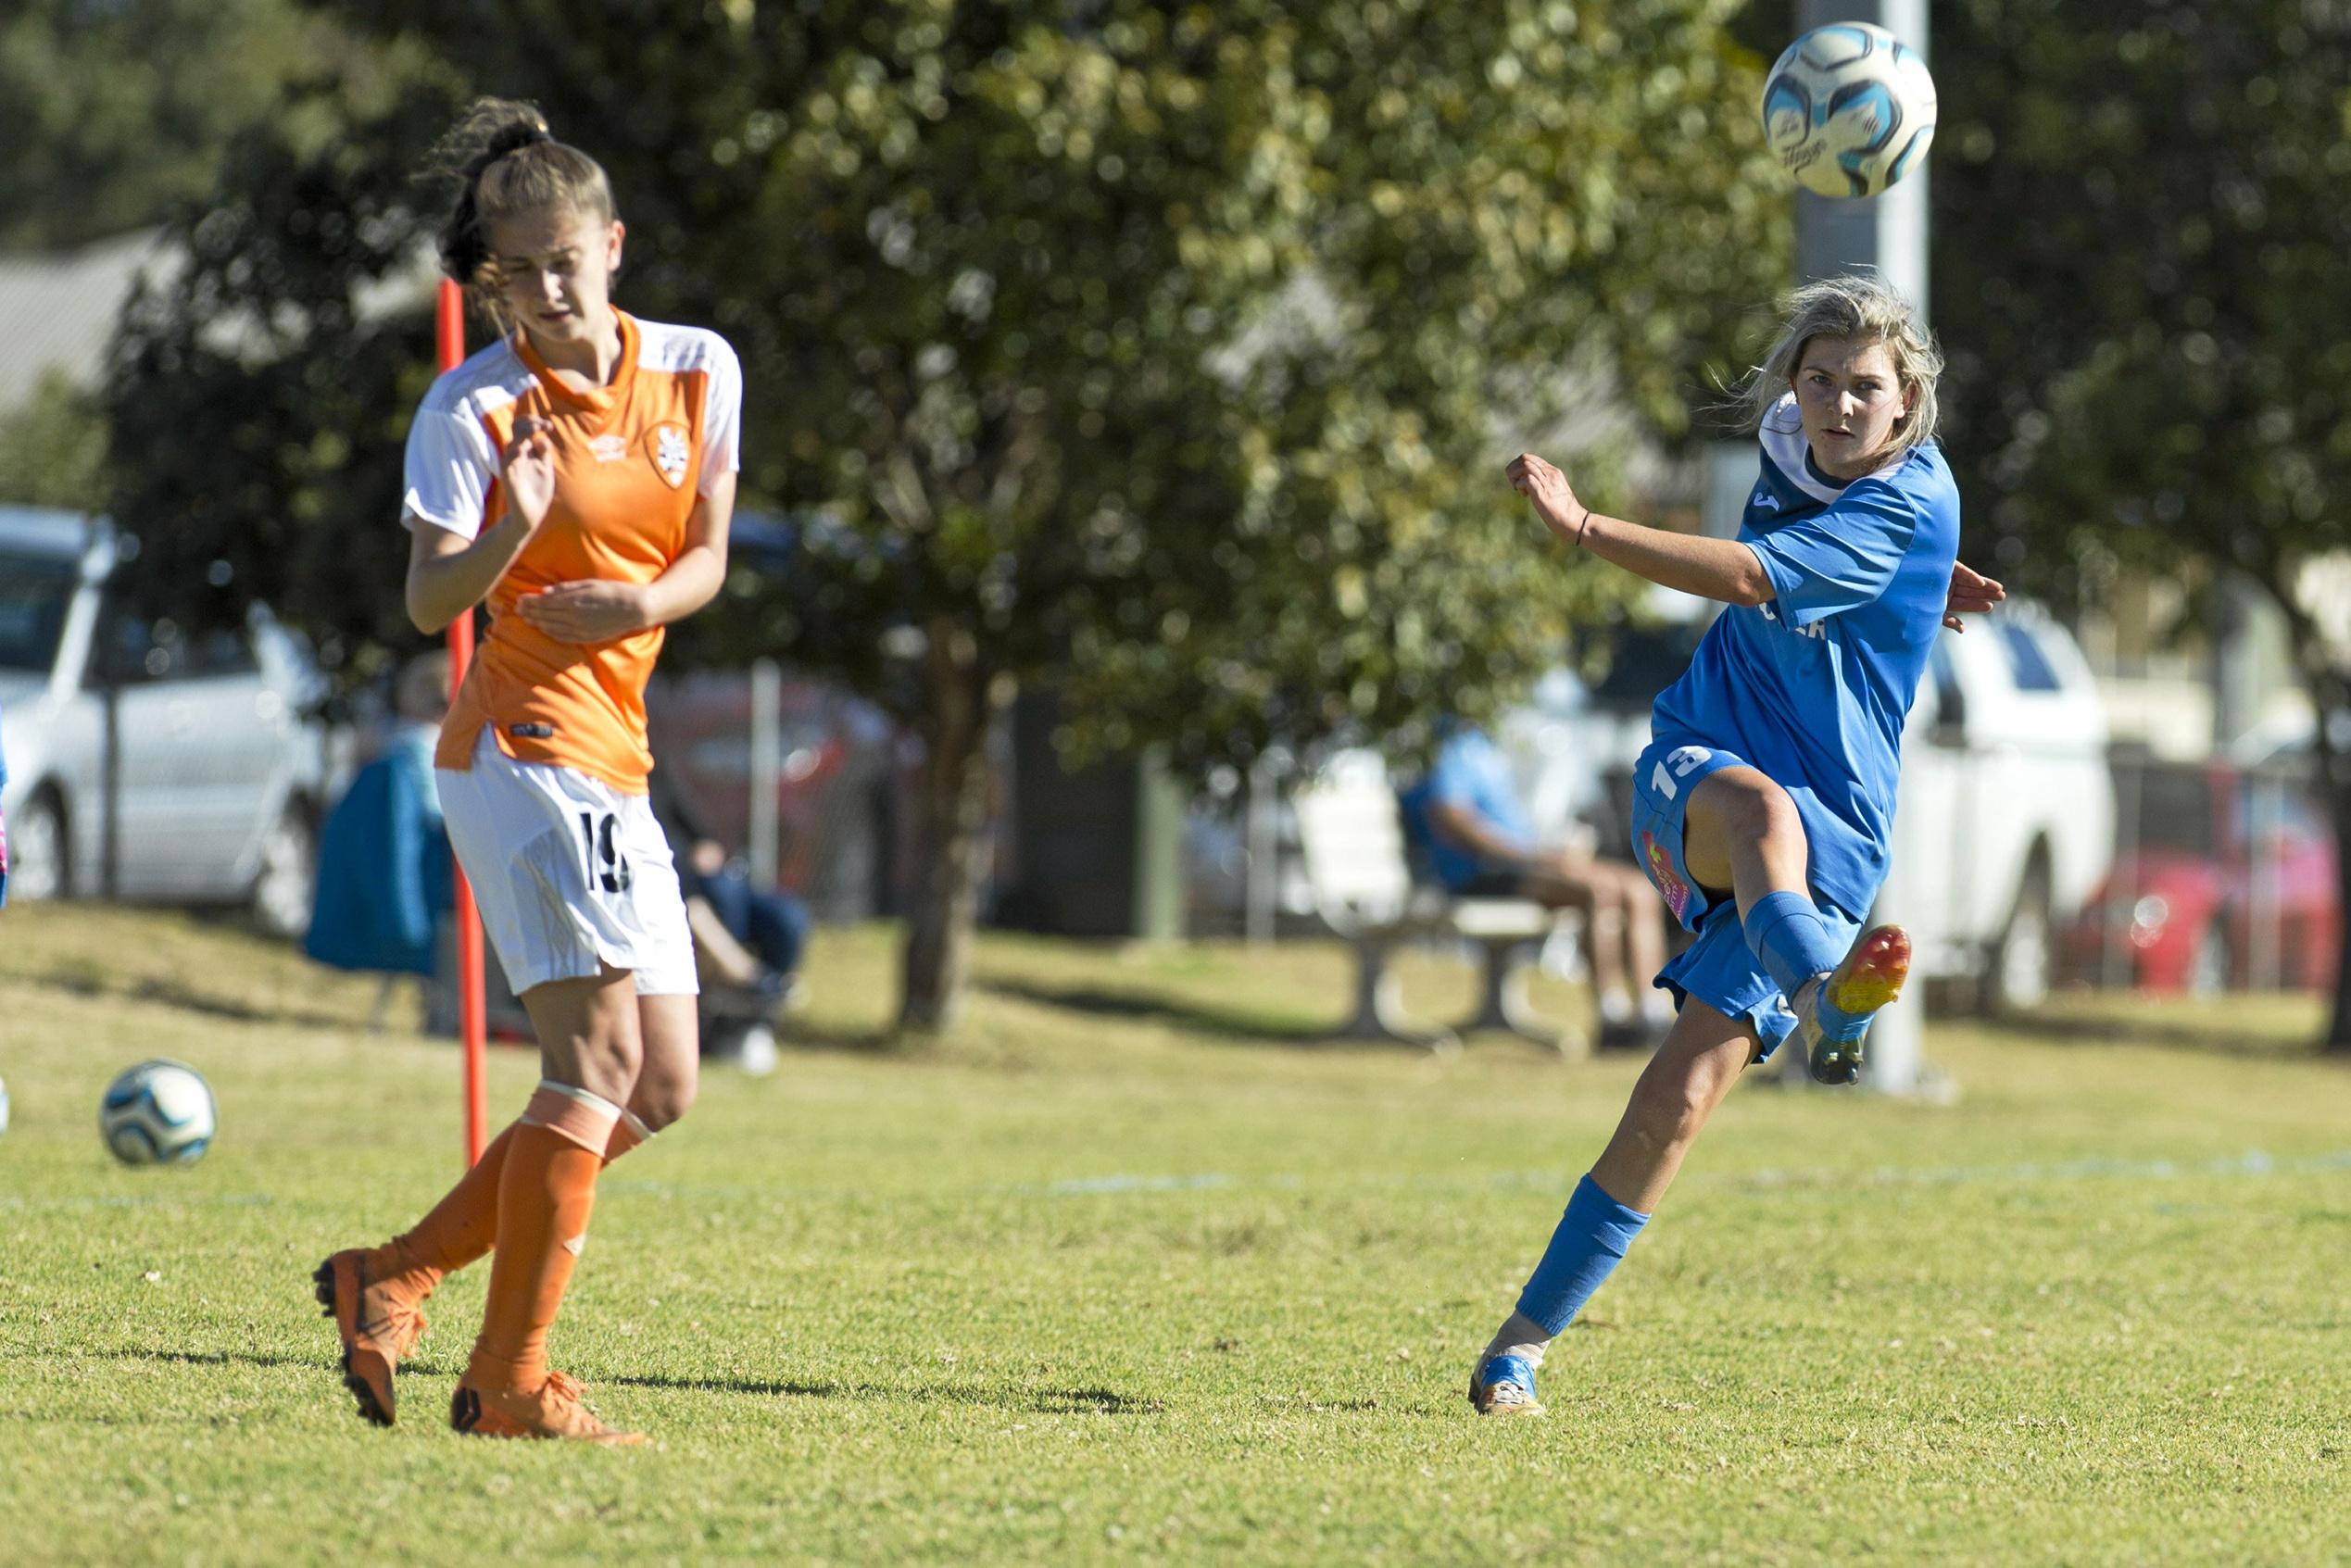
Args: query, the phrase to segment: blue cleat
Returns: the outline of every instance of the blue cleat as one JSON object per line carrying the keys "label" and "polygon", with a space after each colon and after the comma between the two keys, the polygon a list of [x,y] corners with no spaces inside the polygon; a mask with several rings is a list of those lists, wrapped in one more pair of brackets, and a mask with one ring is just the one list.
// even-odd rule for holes
{"label": "blue cleat", "polygon": [[1533,1363],[1521,1357],[1499,1355],[1486,1359],[1473,1374],[1468,1389],[1468,1400],[1480,1416],[1541,1415],[1544,1409],[1536,1398]]}
{"label": "blue cleat", "polygon": [[1887,925],[1867,931],[1836,969],[1804,988],[1792,1005],[1797,1020],[1797,1037],[1805,1050],[1810,1076],[1823,1084],[1844,1085],[1856,1081],[1862,1065],[1866,1035],[1875,1013],[1897,998],[1906,979],[1911,959],[1911,943],[1900,926]]}

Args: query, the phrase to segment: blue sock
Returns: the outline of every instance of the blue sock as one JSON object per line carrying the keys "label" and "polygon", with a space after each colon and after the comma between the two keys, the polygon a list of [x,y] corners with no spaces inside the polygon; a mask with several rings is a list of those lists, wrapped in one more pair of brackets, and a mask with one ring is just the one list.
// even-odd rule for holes
{"label": "blue sock", "polygon": [[1843,958],[1812,902],[1801,893],[1784,891],[1770,893],[1755,902],[1745,915],[1742,930],[1749,947],[1780,988],[1782,996],[1792,1002],[1800,987],[1816,974],[1833,970]]}
{"label": "blue sock", "polygon": [[1649,1218],[1615,1201],[1587,1174],[1580,1180],[1550,1242],[1517,1302],[1516,1311],[1554,1336],[1565,1329],[1614,1269]]}

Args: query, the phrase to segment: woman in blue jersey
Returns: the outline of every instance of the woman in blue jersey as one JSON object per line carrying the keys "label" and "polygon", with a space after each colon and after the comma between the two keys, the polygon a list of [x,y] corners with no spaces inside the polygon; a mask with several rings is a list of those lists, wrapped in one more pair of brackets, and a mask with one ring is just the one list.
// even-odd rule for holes
{"label": "woman in blue jersey", "polygon": [[1666,1193],[1693,1140],[1743,1069],[1795,1035],[1816,1079],[1852,1083],[1871,1016],[1898,995],[1909,969],[1909,940],[1898,926],[1861,927],[1886,873],[1904,725],[1939,625],[2002,597],[1999,585],[1957,565],[1959,495],[1934,440],[1941,356],[1905,303],[1876,279],[1843,276],[1793,294],[1780,338],[1745,387],[1763,451],[1759,475],[1735,541],[1672,533],[1591,513],[1555,467],[1530,454],[1514,459],[1506,475],[1559,539],[1655,583],[1726,603],[1684,674],[1653,706],[1652,743],[1635,765],[1634,854],[1694,942],[1656,977],[1680,1007],[1674,1026],[1639,1081],[1615,1135],[1578,1189],[1515,1311],[1477,1360],[1468,1396],[1480,1414],[1540,1413],[1533,1379],[1544,1349],[1605,1278]]}

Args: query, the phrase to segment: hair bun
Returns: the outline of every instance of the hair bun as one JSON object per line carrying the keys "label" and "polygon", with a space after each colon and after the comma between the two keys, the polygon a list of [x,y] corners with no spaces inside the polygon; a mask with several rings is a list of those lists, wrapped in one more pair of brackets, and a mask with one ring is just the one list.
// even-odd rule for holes
{"label": "hair bun", "polygon": [[551,133],[544,119],[515,122],[494,132],[484,146],[482,162],[484,166],[523,147],[552,141]]}

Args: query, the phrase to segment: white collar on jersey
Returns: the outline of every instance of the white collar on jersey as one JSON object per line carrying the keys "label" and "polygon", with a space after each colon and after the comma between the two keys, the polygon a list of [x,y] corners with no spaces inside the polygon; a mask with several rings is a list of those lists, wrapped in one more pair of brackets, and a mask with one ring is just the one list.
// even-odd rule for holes
{"label": "white collar on jersey", "polygon": [[[1784,394],[1763,417],[1757,435],[1765,456],[1787,481],[1813,500],[1825,504],[1835,501],[1852,483],[1835,486],[1816,476],[1809,461],[1809,450],[1794,393]],[[1909,455],[1906,448],[1879,469],[1860,478],[1876,478],[1897,469]]]}

